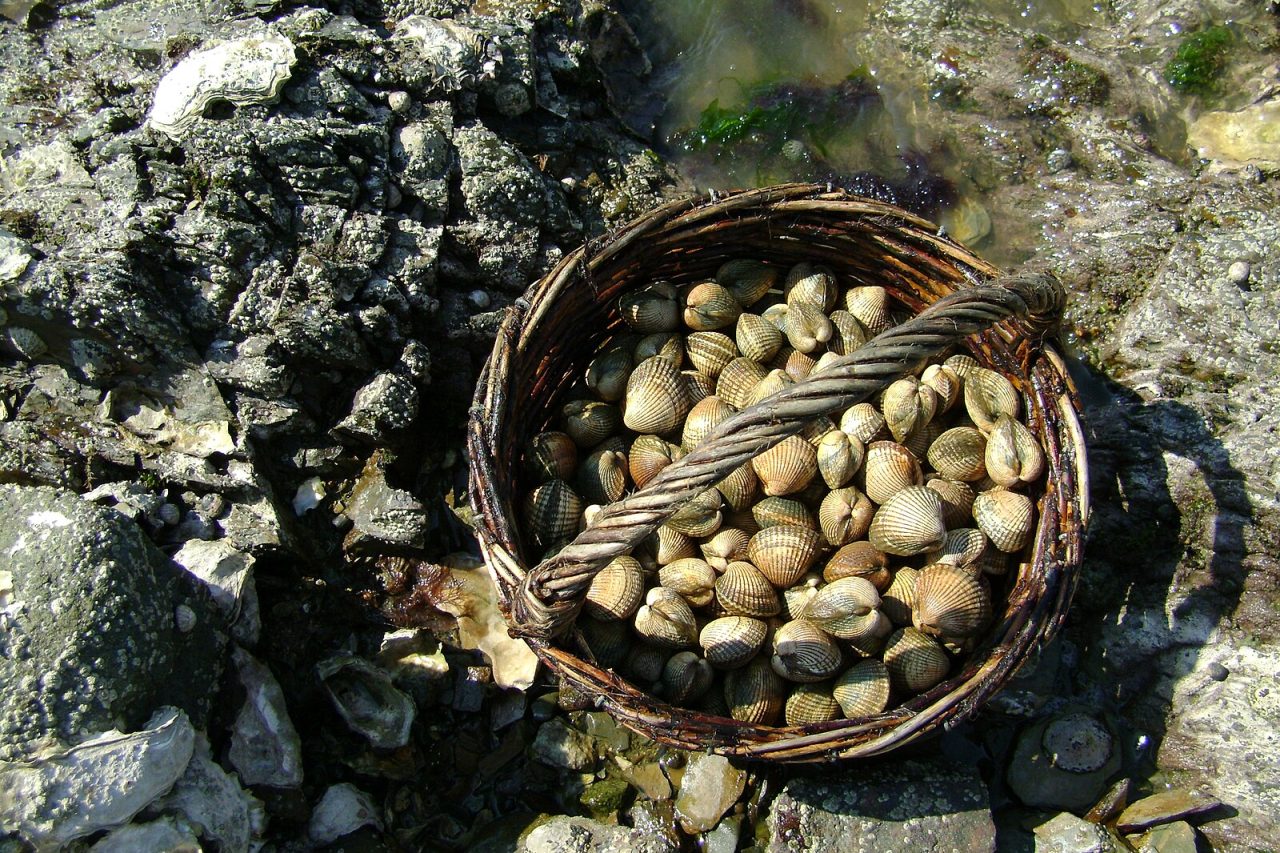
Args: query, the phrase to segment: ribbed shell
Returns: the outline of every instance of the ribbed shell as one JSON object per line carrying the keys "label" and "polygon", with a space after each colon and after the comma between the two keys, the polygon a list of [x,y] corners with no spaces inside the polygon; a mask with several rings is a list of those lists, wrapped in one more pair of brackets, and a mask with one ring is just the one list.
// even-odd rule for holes
{"label": "ribbed shell", "polygon": [[640,433],[664,434],[672,432],[681,427],[691,405],[687,387],[678,368],[664,357],[654,357],[643,362],[634,369],[628,381],[624,407],[623,420],[628,428]]}
{"label": "ribbed shell", "polygon": [[525,502],[525,518],[528,531],[537,545],[544,547],[555,541],[575,535],[584,506],[583,501],[565,481],[554,479],[537,486],[530,493]]}
{"label": "ribbed shell", "polygon": [[927,451],[927,462],[944,478],[960,481],[978,481],[986,475],[985,457],[987,450],[987,438],[977,429],[970,427],[956,427],[942,432]]}
{"label": "ribbed shell", "polygon": [[774,368],[770,370],[751,392],[748,399],[748,405],[754,405],[790,386],[796,382],[784,370]]}
{"label": "ribbed shell", "polygon": [[769,305],[764,310],[760,312],[760,317],[773,325],[781,331],[785,332],[786,320],[790,307],[784,303]]}
{"label": "ribbed shell", "polygon": [[936,419],[928,423],[905,438],[903,445],[909,449],[919,461],[927,458],[927,451],[944,430]]}
{"label": "ribbed shell", "polygon": [[843,717],[853,719],[878,714],[887,708],[890,694],[890,674],[881,660],[869,659],[859,662],[841,674],[833,685],[832,694],[840,707]]}
{"label": "ribbed shell", "polygon": [[625,492],[627,484],[628,462],[626,454],[620,451],[606,448],[594,452],[587,457],[578,471],[577,484],[582,497],[587,501],[594,504],[608,504],[620,499]]}
{"label": "ribbed shell", "polygon": [[845,296],[845,307],[867,330],[871,336],[878,335],[893,325],[889,310],[887,293],[883,287],[875,286],[850,287]]}
{"label": "ribbed shell", "polygon": [[666,662],[661,677],[662,695],[672,704],[683,704],[696,699],[711,685],[715,674],[710,664],[691,651],[682,651],[675,654]]}
{"label": "ribbed shell", "polygon": [[666,283],[655,283],[623,295],[618,299],[618,309],[621,316],[633,330],[642,334],[676,331],[680,325],[680,297],[674,286]]}
{"label": "ribbed shell", "polygon": [[820,588],[801,615],[833,636],[847,640],[854,636],[862,636],[864,632],[861,619],[876,611],[880,603],[880,597],[874,585],[864,578],[851,576],[841,578]]}
{"label": "ribbed shell", "polygon": [[789,680],[804,683],[809,683],[831,678],[838,672],[843,660],[840,650],[832,638],[815,624],[804,619],[797,619],[782,625],[774,632],[771,664],[777,674]]}
{"label": "ribbed shell", "polygon": [[828,344],[828,350],[841,356],[850,354],[865,344],[869,338],[865,329],[857,319],[846,310],[837,310],[830,313],[829,317],[831,321],[835,332]]}
{"label": "ribbed shell", "polygon": [[623,661],[634,642],[630,632],[625,623],[617,621],[604,622],[588,617],[583,617],[578,624],[591,655],[601,668],[609,669],[618,667]]}
{"label": "ribbed shell", "polygon": [[786,724],[790,726],[799,726],[835,720],[840,717],[840,707],[833,697],[831,683],[798,684],[792,691],[786,702],[784,713]]}
{"label": "ribbed shell", "polygon": [[824,313],[830,311],[835,304],[839,294],[839,288],[832,272],[827,267],[802,261],[789,270],[784,282],[784,298],[789,307],[802,302],[816,307]]}
{"label": "ribbed shell", "polygon": [[886,423],[895,440],[901,443],[921,429],[931,421],[938,407],[937,396],[933,389],[921,384],[918,379],[912,376],[908,376],[891,383],[885,390],[881,404]]}
{"label": "ribbed shell", "polygon": [[921,382],[934,390],[938,397],[939,413],[949,411],[959,399],[961,393],[962,383],[959,377],[948,367],[944,365],[932,364],[925,368],[921,376]]}
{"label": "ribbed shell", "polygon": [[942,520],[942,501],[936,492],[924,486],[911,486],[895,494],[878,509],[868,530],[868,539],[878,549],[897,556],[912,556],[938,547],[944,539],[946,530]]}
{"label": "ribbed shell", "polygon": [[798,500],[778,496],[760,499],[751,509],[760,530],[779,525],[796,525],[816,529],[815,519],[806,506]]}
{"label": "ribbed shell", "polygon": [[950,661],[941,645],[931,638],[913,628],[902,628],[891,635],[884,651],[884,663],[889,672],[893,686],[911,694],[923,692],[945,679],[950,667]]}
{"label": "ribbed shell", "polygon": [[867,541],[856,541],[843,546],[827,561],[823,571],[823,578],[830,584],[845,578],[855,577],[865,579],[877,590],[884,590],[890,582],[891,574],[888,568],[888,556]]}
{"label": "ribbed shell", "polygon": [[696,620],[689,604],[677,593],[660,586],[650,589],[645,598],[645,604],[640,607],[635,616],[634,625],[636,632],[642,639],[655,645],[675,649],[690,647],[696,644],[697,634]]}
{"label": "ribbed shell", "polygon": [[530,440],[525,458],[525,467],[531,479],[537,484],[553,479],[567,480],[572,477],[577,465],[577,446],[567,433],[559,431],[548,431],[537,434]]}
{"label": "ribbed shell", "polygon": [[628,453],[628,463],[630,475],[637,488],[643,488],[655,476],[671,463],[685,455],[682,448],[655,435],[640,435],[635,438]]}
{"label": "ribbed shell", "polygon": [[816,375],[821,373],[830,367],[842,357],[839,354],[829,351],[823,353],[818,359],[810,372],[810,376]]}
{"label": "ribbed shell", "polygon": [[580,448],[587,449],[594,447],[606,438],[618,431],[621,421],[619,410],[615,405],[592,400],[578,400],[567,403],[562,409],[564,430]]}
{"label": "ribbed shell", "polygon": [[665,565],[680,559],[695,557],[698,552],[695,544],[690,537],[664,523],[653,535],[657,541],[655,552],[656,562],[660,565]]}
{"label": "ribbed shell", "polygon": [[660,680],[664,666],[670,655],[670,651],[650,644],[630,642],[630,650],[627,654],[625,668],[627,673],[634,682],[646,687]]}
{"label": "ribbed shell", "polygon": [[748,461],[737,468],[722,480],[717,483],[716,487],[721,493],[727,506],[735,510],[745,510],[754,502],[759,493],[759,480]]}
{"label": "ribbed shell", "polygon": [[967,570],[951,565],[941,563],[928,566],[921,570],[916,586],[916,599],[913,611],[913,627],[927,635],[950,639],[976,636],[989,622],[992,615],[992,605],[989,594],[976,577]]}
{"label": "ribbed shell", "polygon": [[733,360],[723,368],[717,380],[715,394],[722,400],[737,409],[744,408],[750,403],[752,392],[767,373],[767,369],[759,363],[748,358],[740,357]]}
{"label": "ribbed shell", "polygon": [[617,401],[625,395],[626,384],[632,369],[632,349],[619,346],[614,346],[602,352],[593,358],[588,365],[586,376],[586,384],[597,396],[606,401]]}
{"label": "ribbed shell", "polygon": [[623,555],[616,558],[604,566],[593,579],[586,595],[584,610],[589,616],[604,621],[627,620],[636,612],[644,596],[645,578],[640,564],[635,558]]}
{"label": "ribbed shell", "polygon": [[786,356],[781,362],[782,369],[796,382],[808,377],[816,364],[816,358],[810,354],[791,347],[787,347],[780,351],[779,356],[775,357],[774,365],[779,364],[779,357],[785,352]]}
{"label": "ribbed shell", "polygon": [[819,527],[829,545],[835,547],[841,547],[865,536],[875,512],[875,508],[869,499],[855,487],[850,486],[830,491],[821,501],[818,512]]}
{"label": "ribbed shell", "polygon": [[729,289],[742,306],[749,307],[760,299],[777,284],[781,276],[781,270],[752,259],[737,259],[726,262],[719,267],[715,277],[717,282]]}
{"label": "ribbed shell", "polygon": [[994,482],[1004,487],[1013,488],[1034,482],[1044,472],[1045,456],[1033,433],[1025,426],[1013,418],[1002,415],[997,420],[989,436],[985,449],[986,472]]}
{"label": "ribbed shell", "polygon": [[886,441],[875,441],[866,447],[864,467],[864,486],[867,496],[875,503],[882,504],[906,488],[923,484],[923,473],[916,455],[899,443]]}
{"label": "ribbed shell", "polygon": [[728,672],[725,677],[725,700],[733,719],[751,723],[770,725],[776,724],[782,716],[788,688],[787,683],[773,671],[767,658],[760,655],[742,668]]}
{"label": "ribbed shell", "polygon": [[893,570],[893,579],[889,584],[889,588],[880,593],[880,610],[893,624],[903,626],[911,624],[911,611],[916,602],[916,582],[920,576],[920,570],[905,566]]}
{"label": "ribbed shell", "polygon": [[821,546],[821,536],[815,530],[797,525],[778,525],[760,531],[753,536],[748,546],[748,558],[772,584],[780,589],[789,587],[808,571],[818,556]]}
{"label": "ribbed shell", "polygon": [[999,550],[1008,553],[1020,551],[1030,539],[1035,528],[1036,512],[1034,504],[1027,496],[1001,488],[996,488],[977,495],[973,505],[973,516],[978,526],[987,536],[992,545]]}
{"label": "ribbed shell", "polygon": [[696,331],[711,331],[733,326],[743,309],[738,301],[728,289],[714,282],[703,282],[692,287],[685,295],[683,315],[684,324],[689,328]]}
{"label": "ribbed shell", "polygon": [[717,381],[696,370],[682,370],[682,375],[691,406],[715,393]]}
{"label": "ribbed shell", "polygon": [[789,343],[796,351],[804,353],[815,353],[834,336],[834,328],[829,319],[818,307],[805,303],[789,304],[784,331]]}
{"label": "ribbed shell", "polygon": [[777,615],[782,607],[777,592],[764,574],[749,562],[733,562],[715,582],[716,599],[727,613],[762,618]]}
{"label": "ribbed shell", "polygon": [[706,561],[696,558],[685,558],[663,565],[659,570],[658,577],[660,585],[678,593],[686,599],[692,607],[701,607],[709,603],[714,597],[714,587],[717,577],[715,571]]}
{"label": "ribbed shell", "polygon": [[817,474],[817,461],[815,448],[801,437],[793,435],[753,459],[752,464],[765,494],[771,496],[787,495],[804,489]]}
{"label": "ribbed shell", "polygon": [[720,526],[722,521],[721,509],[723,498],[718,490],[711,488],[696,496],[680,508],[667,521],[665,525],[694,538],[712,535]]}
{"label": "ribbed shell", "polygon": [[733,415],[736,410],[716,396],[709,396],[692,407],[685,421],[682,436],[682,447],[686,452],[692,450],[704,441],[717,425]]}
{"label": "ribbed shell", "polygon": [[739,356],[738,348],[733,339],[720,332],[695,332],[688,335],[686,339],[685,348],[690,362],[698,371],[711,378],[716,378],[728,363]]}
{"label": "ribbed shell", "polygon": [[939,494],[943,502],[943,515],[944,523],[948,529],[968,526],[972,518],[972,507],[974,499],[974,490],[970,485],[936,477],[928,480],[925,485]]}
{"label": "ribbed shell", "polygon": [[1016,418],[1019,412],[1020,402],[1019,395],[1007,378],[996,372],[979,367],[969,369],[964,381],[964,397],[966,410],[977,428],[988,433],[992,430],[1001,414]]}
{"label": "ribbed shell", "polygon": [[945,563],[963,568],[967,568],[979,560],[987,549],[987,536],[978,528],[958,528],[949,530],[941,546],[937,549],[926,552],[925,558],[928,563]]}
{"label": "ribbed shell", "polygon": [[638,341],[632,354],[633,365],[637,365],[647,359],[658,356],[666,358],[671,361],[678,367],[682,367],[684,360],[684,336],[676,332],[660,332],[644,336]]}
{"label": "ribbed shell", "polygon": [[749,508],[741,510],[731,510],[723,513],[723,526],[742,530],[750,536],[758,532],[760,528]]}
{"label": "ribbed shell", "polygon": [[816,594],[822,581],[821,573],[810,571],[795,584],[783,591],[781,596],[782,608],[778,617],[786,621],[798,618]]}
{"label": "ribbed shell", "polygon": [[768,625],[760,619],[736,615],[729,615],[712,620],[703,627],[699,635],[699,643],[703,649],[707,660],[718,669],[733,669],[743,666],[755,656],[764,643],[768,633]]}
{"label": "ribbed shell", "polygon": [[877,439],[885,428],[885,419],[879,410],[871,403],[866,402],[856,404],[848,409],[842,414],[839,424],[841,430],[858,439],[866,445]]}
{"label": "ribbed shell", "polygon": [[832,489],[840,488],[848,483],[863,462],[865,454],[865,449],[861,441],[838,429],[832,429],[824,434],[817,448],[817,463],[819,472],[827,486]]}
{"label": "ribbed shell", "polygon": [[746,559],[750,534],[740,529],[722,527],[714,536],[699,545],[704,558],[710,567],[717,571],[723,571],[730,563]]}
{"label": "ribbed shell", "polygon": [[735,330],[735,344],[741,355],[763,364],[769,362],[777,353],[785,340],[785,336],[778,327],[756,314],[744,313],[738,319]]}

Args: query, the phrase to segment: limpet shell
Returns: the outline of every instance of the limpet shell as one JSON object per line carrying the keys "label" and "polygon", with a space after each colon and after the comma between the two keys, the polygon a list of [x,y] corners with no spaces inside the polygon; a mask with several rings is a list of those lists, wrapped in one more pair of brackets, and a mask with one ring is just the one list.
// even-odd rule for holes
{"label": "limpet shell", "polygon": [[645,602],[636,613],[634,623],[636,633],[647,642],[668,648],[679,649],[695,645],[697,637],[696,619],[688,603],[678,593],[661,586],[650,588],[645,598]]}
{"label": "limpet shell", "polygon": [[717,577],[715,570],[706,561],[696,558],[683,558],[661,566],[658,573],[659,584],[678,593],[685,598],[691,606],[700,607],[709,604],[714,597],[714,587]]}
{"label": "limpet shell", "polygon": [[781,276],[781,270],[753,259],[737,259],[728,261],[720,266],[715,275],[716,281],[730,291],[743,307],[749,307],[760,299],[777,284]]}
{"label": "limpet shell", "polygon": [[926,453],[927,461],[942,477],[953,480],[970,482],[980,480],[986,475],[987,470],[985,461],[988,440],[978,429],[962,426],[947,430],[937,437]]}
{"label": "limpet shell", "polygon": [[830,584],[843,578],[858,577],[867,580],[877,590],[884,590],[889,585],[891,578],[888,555],[876,548],[866,540],[852,542],[841,547],[828,561],[823,570],[823,577]]}
{"label": "limpet shell", "polygon": [[902,628],[891,634],[884,651],[884,663],[890,675],[891,683],[897,688],[910,693],[920,693],[939,683],[946,678],[950,668],[950,661],[943,647],[934,640],[914,628]]}
{"label": "limpet shell", "polygon": [[887,708],[890,694],[890,675],[883,662],[875,659],[867,659],[856,663],[837,678],[832,689],[832,695],[839,705],[844,718],[854,719],[878,714]]}
{"label": "limpet shell", "polygon": [[638,433],[655,434],[671,433],[681,426],[692,405],[685,382],[678,368],[670,361],[661,357],[654,357],[637,365],[628,380],[622,421],[630,429]]}
{"label": "limpet shell", "polygon": [[567,433],[559,431],[545,431],[534,436],[529,442],[524,461],[525,468],[531,480],[540,483],[553,479],[567,480],[572,477],[577,467],[577,445]]}
{"label": "limpet shell", "polygon": [[839,670],[843,660],[840,650],[832,638],[815,624],[805,619],[798,619],[786,623],[776,629],[773,638],[773,652],[770,662],[775,672],[786,679],[803,683],[819,681],[833,677]]}
{"label": "limpet shell", "polygon": [[777,615],[782,607],[778,595],[766,576],[749,562],[731,562],[715,583],[716,599],[726,612],[731,614],[763,618]]}
{"label": "limpet shell", "polygon": [[773,585],[781,589],[791,586],[805,574],[813,564],[820,552],[821,536],[813,529],[795,525],[778,525],[761,530],[752,537],[748,546],[748,558]]}
{"label": "limpet shell", "polygon": [[1013,488],[1036,481],[1044,471],[1045,456],[1034,434],[1023,424],[1006,415],[1000,415],[990,433],[985,448],[986,472],[995,483],[1008,488]]}
{"label": "limpet shell", "polygon": [[916,598],[912,614],[913,627],[930,636],[950,639],[975,636],[986,626],[992,617],[992,604],[988,593],[976,577],[967,570],[949,564],[939,563],[928,566],[921,570],[916,582]]}
{"label": "limpet shell", "polygon": [[1026,545],[1035,529],[1036,512],[1034,503],[1025,495],[1002,488],[996,488],[977,495],[973,505],[973,517],[978,526],[986,535],[994,547],[1003,552],[1010,553],[1019,551]]}
{"label": "limpet shell", "polygon": [[912,556],[938,547],[943,542],[946,532],[942,517],[942,501],[938,493],[924,486],[910,486],[896,493],[880,506],[870,525],[868,539],[878,549],[897,556]]}
{"label": "limpet shell", "polygon": [[725,676],[724,696],[729,712],[733,719],[750,723],[772,725],[780,719],[783,711],[788,688],[786,682],[773,670],[767,657],[760,655],[742,668],[729,671]]}
{"label": "limpet shell", "polygon": [[825,539],[832,547],[839,547],[855,541],[865,536],[876,509],[869,498],[852,485],[844,488],[835,489],[823,497],[818,512],[819,527]]}
{"label": "limpet shell", "polygon": [[624,321],[635,331],[642,334],[676,331],[680,326],[681,308],[679,294],[675,287],[668,283],[654,283],[622,295],[618,301],[618,310]]}
{"label": "limpet shell", "polygon": [[764,366],[750,358],[739,357],[728,363],[722,370],[716,382],[715,393],[720,399],[737,409],[746,408],[750,403],[753,391],[768,372]]}
{"label": "limpet shell", "polygon": [[639,607],[644,595],[644,572],[639,562],[633,557],[624,555],[616,558],[602,568],[593,579],[586,595],[584,610],[590,617],[603,621],[611,621],[629,619]]}
{"label": "limpet shell", "polygon": [[788,726],[798,726],[831,721],[839,718],[841,709],[837,702],[833,697],[831,683],[811,683],[796,685],[785,703],[784,716]]}
{"label": "limpet shell", "polygon": [[734,325],[743,307],[728,289],[714,282],[703,282],[692,287],[685,295],[682,316],[686,326],[696,331],[712,331]]}
{"label": "limpet shell", "polygon": [[744,313],[739,316],[735,330],[735,343],[742,356],[749,358],[763,364],[769,362],[777,353],[785,341],[785,336],[779,328],[759,315],[748,313]]}
{"label": "limpet shell", "polygon": [[685,350],[692,365],[701,373],[713,379],[717,378],[725,366],[735,358],[739,357],[738,347],[731,338],[720,332],[693,332],[686,337]]}
{"label": "limpet shell", "polygon": [[606,438],[618,431],[621,421],[619,410],[615,405],[592,400],[577,400],[568,402],[562,409],[564,430],[580,448],[587,449],[594,447]]}
{"label": "limpet shell", "polygon": [[787,495],[804,489],[817,474],[816,449],[802,437],[793,435],[754,458],[752,464],[765,494],[771,496]]}
{"label": "limpet shell", "polygon": [[737,615],[729,615],[712,620],[703,627],[699,635],[699,643],[703,649],[707,660],[714,666],[721,669],[732,669],[743,666],[754,657],[763,645],[768,633],[768,625],[760,619]]}
{"label": "limpet shell", "polygon": [[536,545],[544,547],[558,540],[571,537],[576,534],[580,517],[584,507],[583,501],[565,481],[557,479],[552,479],[535,487],[527,497],[524,508],[527,528]]}
{"label": "limpet shell", "polygon": [[863,480],[866,494],[874,503],[883,504],[907,487],[918,486],[923,483],[923,473],[917,457],[909,449],[895,442],[875,441],[866,447]]}

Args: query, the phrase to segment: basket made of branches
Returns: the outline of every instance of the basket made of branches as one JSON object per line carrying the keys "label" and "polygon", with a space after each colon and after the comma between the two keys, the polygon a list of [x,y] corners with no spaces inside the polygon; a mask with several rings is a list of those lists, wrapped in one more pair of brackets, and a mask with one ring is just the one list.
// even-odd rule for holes
{"label": "basket made of branches", "polygon": [[[1088,505],[1085,452],[1074,388],[1051,336],[1063,306],[1062,288],[1043,274],[1000,277],[994,267],[939,234],[936,226],[895,207],[812,185],[789,185],[665,205],[570,254],[508,311],[478,386],[468,434],[471,500],[478,513],[479,540],[510,626],[563,681],[630,728],[670,746],[783,762],[817,762],[881,754],[972,715],[1059,629],[1076,585]],[[934,357],[956,349],[1010,379],[1022,397],[1027,423],[1045,450],[1047,475],[1029,492],[1040,510],[1034,539],[1019,556],[992,625],[958,673],[924,693],[873,717],[787,727],[750,724],[669,705],[593,662],[573,627],[592,578],[612,558],[628,553],[686,502],[815,417],[844,411]],[[607,508],[569,545],[543,563],[522,536],[516,509],[530,485],[521,481],[521,455],[530,437],[546,429],[593,354],[624,327],[616,307],[621,294],[659,280],[681,285],[710,280],[724,261],[747,257],[784,266],[806,261],[825,265],[845,280],[883,287],[916,317],[882,334],[833,365],[724,421],[706,441],[639,490]]]}

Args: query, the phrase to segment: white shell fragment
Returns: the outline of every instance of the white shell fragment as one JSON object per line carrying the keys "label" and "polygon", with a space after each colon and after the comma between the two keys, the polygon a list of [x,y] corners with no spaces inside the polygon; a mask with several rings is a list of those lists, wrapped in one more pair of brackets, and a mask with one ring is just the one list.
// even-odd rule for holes
{"label": "white shell fragment", "polygon": [[144,730],[128,734],[111,730],[68,749],[46,753],[29,762],[0,764],[0,803],[3,807],[5,829],[16,829],[39,849],[58,849],[75,839],[125,824],[169,789],[184,772],[192,756],[195,732],[184,712],[173,708],[163,708],[154,715]]}
{"label": "white shell fragment", "polygon": [[413,15],[399,21],[393,39],[398,42],[411,42],[417,59],[422,65],[426,83],[446,94],[495,77],[501,54],[497,47],[479,31],[447,19],[438,19],[423,15]]}
{"label": "white shell fragment", "polygon": [[364,826],[369,825],[381,830],[383,825],[372,797],[349,783],[339,783],[329,787],[313,810],[307,831],[312,841],[321,845],[330,844]]}
{"label": "white shell fragment", "polygon": [[3,228],[0,228],[0,284],[18,279],[26,270],[34,256],[30,247],[27,243]]}
{"label": "white shell fragment", "polygon": [[248,853],[252,841],[264,830],[265,818],[263,804],[241,786],[235,775],[226,771],[212,759],[210,745],[203,734],[197,733],[193,753],[185,771],[167,795],[155,805],[153,811],[182,814],[190,824],[200,828],[200,834],[207,841],[216,841],[223,853]]}
{"label": "white shell fragment", "polygon": [[177,141],[201,118],[208,106],[217,101],[227,101],[236,105],[275,102],[283,86],[290,78],[296,55],[293,43],[279,32],[267,30],[190,53],[162,78],[157,88],[147,120],[147,125]]}
{"label": "white shell fragment", "polygon": [[365,659],[347,654],[341,654],[317,663],[317,673],[336,710],[352,730],[362,735],[376,748],[392,749],[404,746],[408,740],[416,709],[411,698],[394,686],[388,673]]}
{"label": "white shell fragment", "polygon": [[262,784],[282,788],[299,787],[303,778],[300,739],[289,717],[281,688],[268,668],[238,646],[233,649],[232,658],[240,681],[245,690],[246,698],[233,724],[228,759],[246,786]]}

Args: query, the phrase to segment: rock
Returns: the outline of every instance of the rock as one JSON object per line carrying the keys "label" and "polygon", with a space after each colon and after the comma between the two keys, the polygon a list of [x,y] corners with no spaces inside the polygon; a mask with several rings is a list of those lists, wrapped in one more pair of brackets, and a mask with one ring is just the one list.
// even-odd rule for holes
{"label": "rock", "polygon": [[634,764],[624,757],[615,755],[614,760],[619,766],[622,776],[645,797],[658,801],[670,799],[673,793],[671,785],[660,764],[655,761]]}
{"label": "rock", "polygon": [[216,842],[225,853],[246,853],[263,828],[263,805],[251,794],[242,788],[239,781],[211,759],[208,740],[197,732],[192,757],[185,770],[168,794],[155,804],[155,810],[163,812],[178,812],[192,826],[197,827],[200,837]]}
{"label": "rock", "polygon": [[403,629],[384,635],[376,660],[377,664],[391,675],[395,684],[409,693],[419,705],[425,705],[449,673],[450,667],[439,642],[427,630]]}
{"label": "rock", "polygon": [[16,280],[25,272],[34,257],[30,246],[6,229],[0,228],[0,283]]}
{"label": "rock", "polygon": [[704,836],[703,853],[733,853],[737,850],[743,822],[741,817],[726,817],[719,822],[714,829]]}
{"label": "rock", "polygon": [[540,727],[531,747],[533,757],[539,761],[550,766],[573,770],[584,770],[592,768],[595,762],[594,740],[570,727],[562,719],[553,719]]}
{"label": "rock", "polygon": [[238,105],[274,102],[288,81],[297,58],[293,42],[272,28],[264,28],[237,38],[190,53],[161,79],[147,117],[147,125],[175,140],[180,140],[194,123],[201,119],[207,107],[220,100]]}
{"label": "rock", "polygon": [[313,810],[308,827],[308,835],[316,844],[327,845],[365,826],[372,826],[379,830],[384,827],[378,809],[370,795],[348,783],[339,783],[329,787]]}
{"label": "rock", "polygon": [[1201,849],[1199,835],[1194,827],[1183,820],[1157,827],[1142,837],[1136,846],[1139,853],[1198,853]]}
{"label": "rock", "polygon": [[348,547],[371,546],[375,543],[392,544],[404,547],[421,547],[427,528],[426,510],[422,503],[409,492],[389,486],[386,479],[386,461],[382,454],[376,453],[369,458],[346,503],[346,516],[352,520],[353,528],[347,539]]}
{"label": "rock", "polygon": [[184,568],[208,588],[216,605],[239,641],[256,641],[260,628],[256,605],[245,605],[251,598],[256,600],[253,576],[254,557],[234,547],[225,540],[208,541],[193,539],[186,542],[172,556],[173,561]]}
{"label": "rock", "polygon": [[580,805],[594,818],[604,820],[616,820],[629,786],[624,780],[617,778],[607,778],[586,786],[579,798]]}
{"label": "rock", "polygon": [[713,828],[724,814],[731,808],[743,791],[746,783],[746,772],[733,766],[725,756],[699,753],[690,756],[675,802],[675,807],[683,828],[691,834],[705,832]]}
{"label": "rock", "polygon": [[[208,596],[147,540],[138,526],[115,511],[93,505],[68,492],[53,489],[0,485],[0,542],[12,580],[6,621],[0,628],[0,682],[10,687],[0,692],[0,760],[20,757],[40,738],[51,735],[69,742],[112,727],[139,729],[157,707],[171,703],[203,722],[219,674],[223,635]],[[177,631],[175,612],[183,604],[198,616],[193,631]]]}
{"label": "rock", "polygon": [[583,715],[582,725],[585,732],[600,741],[602,752],[623,753],[631,747],[631,732],[608,714],[604,712],[589,712]]}
{"label": "rock", "polygon": [[385,444],[392,435],[407,428],[418,415],[419,393],[414,379],[394,372],[384,372],[378,374],[355,393],[350,413],[332,429],[332,434],[337,438],[353,438],[376,444]]}
{"label": "rock", "polygon": [[1127,806],[1132,795],[1133,785],[1133,779],[1126,777],[1115,783],[1089,811],[1084,817],[1092,823],[1103,824],[1111,822]]}
{"label": "rock", "polygon": [[995,827],[990,813],[986,788],[975,769],[940,761],[901,760],[876,769],[845,771],[811,779],[795,779],[785,784],[764,818],[770,834],[769,850],[812,849],[859,849],[883,851],[908,850],[937,853],[958,849],[968,851],[995,851]]}
{"label": "rock", "polygon": [[1009,786],[1017,797],[1028,805],[1051,809],[1084,810],[1094,804],[1102,793],[1109,778],[1119,770],[1121,758],[1110,731],[1096,718],[1078,711],[1069,711],[1045,719],[1027,728],[1019,738],[1010,762],[1007,779]]}
{"label": "rock", "polygon": [[58,847],[101,830],[123,825],[171,788],[183,773],[191,757],[195,733],[186,715],[175,708],[160,709],[141,732],[127,734],[112,730],[89,739],[69,749],[48,749],[29,761],[0,763],[0,802],[5,803],[6,824],[38,847]]}
{"label": "rock", "polygon": [[451,20],[444,20],[414,14],[400,21],[395,33],[395,43],[407,55],[413,57],[408,68],[413,68],[412,87],[428,95],[445,95],[467,88],[473,88],[495,76],[501,55],[496,46],[479,30]]}
{"label": "rock", "polygon": [[632,853],[674,853],[679,849],[662,836],[627,827],[607,825],[587,818],[579,817],[557,816],[540,825],[530,832],[518,849],[524,853],[586,853],[590,851],[628,851]]}
{"label": "rock", "polygon": [[685,837],[680,830],[673,803],[669,800],[655,801],[641,798],[635,800],[626,813],[627,820],[636,831],[659,840],[674,849],[683,849]]}
{"label": "rock", "polygon": [[456,710],[466,712],[478,712],[483,706],[488,686],[492,684],[492,669],[486,666],[468,666],[457,669],[452,706]]}
{"label": "rock", "polygon": [[115,829],[89,848],[92,853],[131,853],[142,850],[161,851],[168,853],[201,853],[202,848],[192,829],[174,818],[168,817],[140,824],[132,824]]}
{"label": "rock", "polygon": [[1188,143],[1197,150],[1200,157],[1216,161],[1227,166],[1238,166],[1248,162],[1271,168],[1280,165],[1280,136],[1274,130],[1280,118],[1280,101],[1272,100],[1250,105],[1236,112],[1214,111],[1202,113],[1188,127]]}
{"label": "rock", "polygon": [[246,698],[233,723],[228,759],[245,784],[289,788],[301,786],[303,775],[300,739],[290,719],[282,690],[268,668],[237,645],[231,653]]}
{"label": "rock", "polygon": [[1142,831],[1157,825],[1203,814],[1218,808],[1223,804],[1219,800],[1202,792],[1186,790],[1171,790],[1161,792],[1134,802],[1122,812],[1116,822],[1117,831],[1128,834]]}
{"label": "rock", "polygon": [[316,671],[322,686],[335,709],[351,730],[361,735],[373,746],[380,749],[397,749],[408,742],[416,711],[412,700],[394,686],[388,673],[367,660],[348,654],[340,654],[317,663]]}
{"label": "rock", "polygon": [[1102,826],[1087,821],[1065,812],[1034,828],[1036,853],[1116,853],[1124,848],[1116,844],[1110,833]]}

